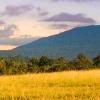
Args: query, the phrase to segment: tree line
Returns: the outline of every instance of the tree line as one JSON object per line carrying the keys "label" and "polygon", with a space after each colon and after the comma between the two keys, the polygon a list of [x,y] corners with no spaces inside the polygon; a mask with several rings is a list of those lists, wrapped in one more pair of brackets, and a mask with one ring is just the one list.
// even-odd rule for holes
{"label": "tree line", "polygon": [[100,68],[100,55],[99,55],[96,57],[92,59],[88,59],[84,54],[79,54],[76,58],[70,61],[71,60],[67,60],[62,57],[57,58],[53,59],[54,58],[48,58],[47,56],[43,56],[39,58],[29,57],[22,57],[18,56],[12,57],[0,57],[0,75],[5,75],[5,74],[9,75],[16,74],[33,73],[48,72],[64,71],[67,70],[82,70],[89,69]]}

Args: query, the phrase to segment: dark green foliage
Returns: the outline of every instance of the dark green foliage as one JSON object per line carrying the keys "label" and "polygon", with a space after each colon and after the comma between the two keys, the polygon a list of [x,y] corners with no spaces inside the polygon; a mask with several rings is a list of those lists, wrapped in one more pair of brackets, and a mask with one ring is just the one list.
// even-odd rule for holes
{"label": "dark green foliage", "polygon": [[37,65],[42,66],[46,66],[50,64],[48,57],[44,56],[42,56],[39,61],[39,64]]}
{"label": "dark green foliage", "polygon": [[29,58],[27,64],[29,73],[30,72],[38,72],[39,71],[38,64],[39,62],[37,58]]}
{"label": "dark green foliage", "polygon": [[4,58],[0,58],[0,74],[4,74],[6,69],[6,68],[5,65],[6,67],[5,59]]}
{"label": "dark green foliage", "polygon": [[92,61],[91,61],[83,54],[79,54],[76,59],[72,62],[74,67],[74,69],[82,70],[83,69],[88,69],[92,67]]}
{"label": "dark green foliage", "polygon": [[67,67],[67,63],[63,57],[61,57],[59,58],[54,60],[54,63],[52,67],[52,71],[61,71],[66,70]]}
{"label": "dark green foliage", "polygon": [[70,61],[66,60],[62,57],[60,57],[56,59],[52,59],[45,56],[43,56],[40,58],[36,58],[32,57],[30,58],[26,57],[28,58],[23,58],[18,56],[12,57],[6,57],[8,58],[1,57],[0,60],[0,75],[4,75],[5,74],[9,75],[16,74],[31,73],[47,72],[63,71],[68,70],[81,70],[95,68],[99,68],[100,66],[100,55],[94,58],[93,61],[93,62],[87,58],[84,54],[79,54],[74,60]]}
{"label": "dark green foliage", "polygon": [[100,67],[100,55],[98,56],[93,59],[94,65]]}

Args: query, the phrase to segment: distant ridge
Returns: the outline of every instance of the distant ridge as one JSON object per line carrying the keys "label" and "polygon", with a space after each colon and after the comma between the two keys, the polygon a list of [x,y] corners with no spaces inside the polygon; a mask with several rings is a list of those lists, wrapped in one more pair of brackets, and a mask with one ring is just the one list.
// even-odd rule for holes
{"label": "distant ridge", "polygon": [[74,58],[77,54],[82,53],[86,54],[87,56],[92,58],[93,57],[94,57],[99,54],[100,54],[100,25],[90,25],[92,26],[87,26],[74,28],[71,30],[63,32],[59,34],[43,38],[40,39],[30,43],[16,48],[12,50],[7,54],[9,55],[13,55],[30,56],[38,57],[42,56],[57,57],[62,56],[66,58]]}

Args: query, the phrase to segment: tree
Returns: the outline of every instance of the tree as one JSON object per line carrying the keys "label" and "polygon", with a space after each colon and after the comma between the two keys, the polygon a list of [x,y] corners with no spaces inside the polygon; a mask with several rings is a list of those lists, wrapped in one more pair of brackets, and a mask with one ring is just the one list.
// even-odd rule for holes
{"label": "tree", "polygon": [[39,71],[39,67],[38,66],[39,60],[36,58],[29,58],[28,62],[27,63],[28,67],[28,71],[31,72],[38,72]]}
{"label": "tree", "polygon": [[100,55],[96,57],[93,59],[93,65],[100,67]]}
{"label": "tree", "polygon": [[0,74],[4,74],[6,70],[6,66],[5,59],[4,58],[0,58]]}
{"label": "tree", "polygon": [[50,71],[62,71],[67,69],[66,62],[64,58],[63,57],[59,57],[59,58],[54,60],[54,63],[50,69]]}
{"label": "tree", "polygon": [[75,64],[72,64],[76,67],[75,68],[79,70],[84,69],[88,69],[92,67],[92,62],[88,59],[87,58],[85,55],[81,53],[82,54],[79,54],[73,62]]}
{"label": "tree", "polygon": [[20,56],[17,56],[13,57],[8,57],[6,60],[6,74],[18,74],[25,73],[27,69],[27,67],[23,60],[23,58],[18,57]]}
{"label": "tree", "polygon": [[48,57],[44,56],[42,56],[39,60],[39,64],[37,65],[41,66],[45,66],[49,65],[50,62],[48,61],[50,61]]}

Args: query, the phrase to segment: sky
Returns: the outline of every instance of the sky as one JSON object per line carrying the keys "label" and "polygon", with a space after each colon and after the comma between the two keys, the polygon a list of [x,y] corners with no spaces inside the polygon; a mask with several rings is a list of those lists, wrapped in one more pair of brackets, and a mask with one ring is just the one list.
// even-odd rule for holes
{"label": "sky", "polygon": [[68,30],[72,28],[87,25],[91,25],[100,24],[100,0],[0,0],[0,50],[7,50],[12,49],[16,47],[30,42],[40,38],[42,37],[46,37],[52,35],[60,33],[60,32]]}

